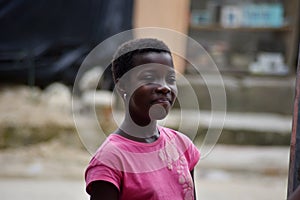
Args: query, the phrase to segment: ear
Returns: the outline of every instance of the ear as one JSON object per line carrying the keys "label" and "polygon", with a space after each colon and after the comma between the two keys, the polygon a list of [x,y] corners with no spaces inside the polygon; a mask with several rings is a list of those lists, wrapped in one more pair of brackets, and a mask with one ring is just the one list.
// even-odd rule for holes
{"label": "ear", "polygon": [[118,92],[122,98],[123,98],[123,97],[126,92],[126,90],[124,82],[121,80],[117,79],[116,82],[116,87]]}

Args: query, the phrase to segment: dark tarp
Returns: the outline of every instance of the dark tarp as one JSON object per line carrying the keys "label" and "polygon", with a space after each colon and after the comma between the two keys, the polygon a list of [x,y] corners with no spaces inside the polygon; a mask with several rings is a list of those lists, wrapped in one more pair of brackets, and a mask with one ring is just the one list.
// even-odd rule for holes
{"label": "dark tarp", "polygon": [[12,82],[38,85],[43,87],[55,81],[59,81],[69,84],[73,84],[76,73],[80,65],[87,53],[102,41],[109,37],[122,31],[127,30],[132,28],[132,20],[133,0],[75,0],[71,1],[61,0],[0,0],[0,82]]}

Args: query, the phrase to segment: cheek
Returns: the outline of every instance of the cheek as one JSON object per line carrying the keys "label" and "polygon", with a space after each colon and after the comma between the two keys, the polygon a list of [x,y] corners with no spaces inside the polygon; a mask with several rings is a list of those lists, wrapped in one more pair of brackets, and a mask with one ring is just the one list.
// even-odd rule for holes
{"label": "cheek", "polygon": [[175,87],[171,87],[172,96],[175,98],[176,98],[178,93],[177,86],[173,86]]}
{"label": "cheek", "polygon": [[144,103],[149,97],[147,95],[147,90],[148,92],[147,88],[144,87],[146,86],[142,86],[138,88],[137,88],[133,91],[132,92],[132,96],[131,96],[133,101],[140,104],[144,104]]}
{"label": "cheek", "polygon": [[136,94],[137,93],[141,94],[145,91],[145,87],[147,87],[146,84],[139,81],[134,81],[130,80],[132,81],[128,81],[127,88],[127,92],[132,95]]}
{"label": "cheek", "polygon": [[173,87],[171,91],[172,99],[172,106],[174,104],[177,97],[178,92],[176,86],[174,89]]}

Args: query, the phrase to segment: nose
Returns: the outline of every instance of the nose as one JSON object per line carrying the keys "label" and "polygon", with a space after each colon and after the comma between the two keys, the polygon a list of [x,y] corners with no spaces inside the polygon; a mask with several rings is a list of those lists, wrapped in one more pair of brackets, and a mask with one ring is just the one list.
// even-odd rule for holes
{"label": "nose", "polygon": [[171,92],[171,88],[167,85],[158,85],[156,88],[156,92],[166,94]]}

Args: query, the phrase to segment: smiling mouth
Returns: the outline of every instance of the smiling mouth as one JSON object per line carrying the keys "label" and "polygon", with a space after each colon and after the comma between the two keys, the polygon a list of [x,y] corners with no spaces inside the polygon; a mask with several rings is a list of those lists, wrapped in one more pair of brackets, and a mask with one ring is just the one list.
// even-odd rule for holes
{"label": "smiling mouth", "polygon": [[151,102],[154,104],[167,104],[165,103],[171,104],[171,101],[168,99],[165,98],[161,99],[157,99]]}

